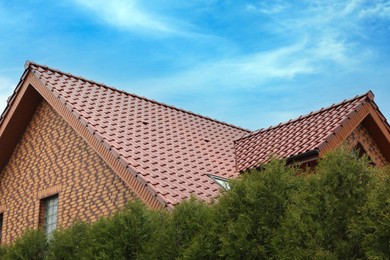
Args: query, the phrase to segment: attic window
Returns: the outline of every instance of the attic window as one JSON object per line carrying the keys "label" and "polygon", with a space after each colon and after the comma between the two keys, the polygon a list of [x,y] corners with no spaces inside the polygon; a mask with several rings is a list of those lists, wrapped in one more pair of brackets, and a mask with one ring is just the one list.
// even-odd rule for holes
{"label": "attic window", "polygon": [[360,158],[365,154],[367,154],[366,150],[364,148],[360,142],[358,142],[355,147],[355,150],[357,150],[359,158]]}
{"label": "attic window", "polygon": [[362,144],[359,142],[358,142],[355,147],[354,149],[357,151],[359,158],[363,157],[365,154],[369,160],[371,165],[375,166],[375,164],[364,148]]}
{"label": "attic window", "polygon": [[212,179],[220,186],[226,190],[230,190],[230,186],[228,182],[228,179],[217,176],[216,175],[208,174],[208,176]]}

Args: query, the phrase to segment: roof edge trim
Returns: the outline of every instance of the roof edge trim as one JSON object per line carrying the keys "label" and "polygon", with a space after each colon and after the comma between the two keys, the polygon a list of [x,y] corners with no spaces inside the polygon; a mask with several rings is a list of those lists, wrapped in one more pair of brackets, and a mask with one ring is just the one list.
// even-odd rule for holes
{"label": "roof edge trim", "polygon": [[32,74],[29,82],[38,92],[53,108],[67,123],[71,125],[74,130],[95,150],[114,171],[138,197],[152,208],[168,207],[167,203],[163,202],[158,198],[158,194],[152,194],[144,183],[141,182],[137,176],[137,171],[130,165],[123,165],[119,159],[97,138],[93,135],[72,112],[69,108],[58,99],[51,90],[49,90],[41,80],[33,73]]}
{"label": "roof edge trim", "polygon": [[357,99],[360,99],[364,97],[368,98],[370,101],[374,101],[374,96],[373,92],[370,90],[364,94],[355,96],[355,97],[350,99],[346,99],[340,102],[336,103],[333,104],[327,107],[324,107],[319,110],[313,111],[307,114],[299,116],[298,118],[290,119],[290,120],[286,122],[282,122],[276,125],[271,126],[267,128],[262,128],[258,130],[245,134],[240,138],[236,140],[235,141],[235,142],[252,136],[261,133],[280,127],[286,125],[293,123],[297,121],[302,120],[310,116],[312,116],[334,108],[346,103],[351,102]]}
{"label": "roof edge trim", "polygon": [[295,162],[298,162],[311,157],[318,157],[319,155],[319,150],[320,149],[316,148],[315,149],[307,151],[303,153],[298,154],[290,156],[286,158],[288,164]]}

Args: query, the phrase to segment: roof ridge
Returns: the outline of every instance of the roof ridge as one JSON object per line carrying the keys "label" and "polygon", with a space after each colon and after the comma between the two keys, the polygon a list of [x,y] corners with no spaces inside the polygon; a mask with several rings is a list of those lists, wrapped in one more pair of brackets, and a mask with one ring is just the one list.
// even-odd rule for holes
{"label": "roof ridge", "polygon": [[180,108],[158,101],[142,96],[132,93],[126,92],[128,91],[118,89],[114,87],[88,79],[84,78],[85,77],[75,75],[71,73],[60,71],[62,70],[52,68],[46,65],[41,65],[36,63],[32,61],[26,61],[25,66],[24,66],[26,70],[32,65],[46,69],[55,72],[71,77],[84,81],[109,89],[128,95],[150,102],[170,108],[176,110],[195,116],[215,122],[224,125],[244,131],[251,133],[252,131],[248,129],[237,126],[226,122],[222,121],[206,116],[190,111]]}
{"label": "roof ridge", "polygon": [[322,107],[321,109],[312,111],[307,114],[303,115],[301,115],[297,118],[291,119],[286,122],[282,122],[276,125],[272,125],[267,128],[262,128],[260,129],[247,134],[236,140],[236,141],[264,132],[290,124],[291,124],[317,114],[322,113],[329,110],[339,106],[353,101],[361,98],[366,97],[371,101],[374,101],[374,95],[373,93],[370,89],[369,91],[363,94],[355,96],[355,97],[349,99],[345,99],[342,101],[337,103],[333,103],[333,104],[327,107]]}

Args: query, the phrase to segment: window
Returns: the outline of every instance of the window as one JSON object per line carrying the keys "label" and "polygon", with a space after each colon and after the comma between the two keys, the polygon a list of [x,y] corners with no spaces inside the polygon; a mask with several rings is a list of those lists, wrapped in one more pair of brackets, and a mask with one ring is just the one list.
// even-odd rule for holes
{"label": "window", "polygon": [[361,143],[358,142],[355,147],[356,151],[357,150],[359,158],[363,157],[364,154],[367,154],[366,150],[364,148],[361,144]]}
{"label": "window", "polygon": [[0,244],[2,241],[2,235],[3,231],[2,233],[3,227],[3,213],[0,213]]}
{"label": "window", "polygon": [[359,159],[360,158],[361,158],[365,155],[366,155],[369,161],[372,166],[375,166],[375,164],[364,148],[360,142],[358,142],[355,147],[356,152],[357,151]]}
{"label": "window", "polygon": [[210,174],[207,175],[212,179],[220,186],[226,190],[229,190],[230,188],[228,181],[228,179],[217,176]]}
{"label": "window", "polygon": [[49,238],[53,232],[57,227],[58,198],[58,194],[43,199],[41,200],[40,209],[40,225],[43,229],[44,232]]}

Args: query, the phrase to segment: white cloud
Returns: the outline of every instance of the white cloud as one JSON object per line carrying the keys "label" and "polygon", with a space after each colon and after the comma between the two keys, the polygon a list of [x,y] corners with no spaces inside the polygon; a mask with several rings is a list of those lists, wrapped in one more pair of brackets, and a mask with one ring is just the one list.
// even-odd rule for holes
{"label": "white cloud", "polygon": [[162,78],[158,78],[135,83],[131,85],[139,86],[142,85],[153,86],[157,86],[162,90],[161,86],[167,86],[172,91],[185,88],[186,90],[197,89],[210,85],[215,88],[222,86],[226,88],[249,88],[267,81],[277,79],[290,79],[294,77],[298,74],[308,73],[312,73],[313,69],[306,59],[296,59],[295,56],[305,48],[305,43],[301,43],[287,47],[270,51],[247,55],[226,59],[219,59],[207,62],[202,62],[198,65],[195,65],[187,71],[182,72]]}
{"label": "white cloud", "polygon": [[390,2],[386,2],[379,2],[367,8],[362,9],[359,13],[359,17],[362,18],[374,17],[385,18],[390,18]]}
{"label": "white cloud", "polygon": [[93,12],[98,18],[107,23],[118,28],[133,31],[147,31],[151,33],[155,32],[162,33],[172,33],[176,32],[175,26],[172,25],[172,22],[168,22],[167,18],[152,13],[142,9],[141,5],[135,0],[117,0],[113,1],[109,0],[73,0],[76,4]]}
{"label": "white cloud", "polygon": [[333,62],[339,65],[351,65],[352,58],[348,57],[348,52],[347,48],[348,44],[342,39],[341,39],[336,35],[328,34],[324,34],[318,41],[311,51],[311,55],[315,55],[311,59],[316,59],[320,61],[324,60],[328,60]]}
{"label": "white cloud", "polygon": [[[221,87],[225,89],[253,89],[261,86],[264,92],[268,83],[277,81],[282,82],[287,82],[301,75],[313,74],[323,72],[329,64],[348,67],[345,69],[352,69],[355,61],[354,58],[350,58],[347,46],[341,41],[329,34],[327,34],[320,38],[315,40],[305,39],[302,41],[287,47],[260,52],[223,59],[216,59],[206,62],[202,62],[185,71],[177,72],[173,75],[136,82],[132,82],[131,85],[142,88],[145,95],[156,95],[156,92],[161,92],[161,95],[169,89],[173,94],[176,91],[195,91],[208,88],[210,92]],[[266,91],[275,91],[274,86]],[[150,93],[145,92],[145,88],[149,89]],[[357,61],[362,57],[356,57]]]}
{"label": "white cloud", "polygon": [[[322,1],[303,1],[298,4],[291,5],[289,1],[282,1],[268,2],[260,1],[255,5],[251,4],[246,6],[248,11],[257,11],[272,18],[269,26],[264,26],[273,34],[277,34],[286,39],[307,39],[306,47],[301,56],[312,65],[322,61],[333,62],[334,64],[344,66],[344,68],[353,69],[353,66],[359,63],[359,59],[367,59],[375,54],[376,49],[372,49],[367,45],[358,44],[361,38],[367,39],[368,33],[366,25],[360,19],[365,18],[390,17],[390,2],[378,1],[357,0],[345,1],[334,0]],[[312,56],[307,58],[304,54]]]}
{"label": "white cloud", "polygon": [[289,7],[289,5],[287,2],[279,1],[272,1],[271,4],[267,4],[266,2],[260,2],[259,5],[249,4],[246,5],[246,9],[249,11],[253,12],[257,12],[268,15],[272,15],[280,13]]}
{"label": "white cloud", "polygon": [[8,98],[12,93],[12,92],[15,87],[15,85],[13,81],[7,78],[3,77],[0,76],[0,113],[4,110]]}

